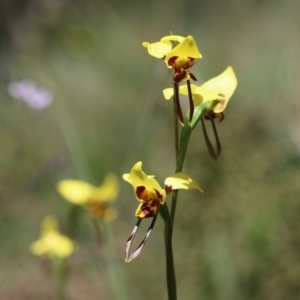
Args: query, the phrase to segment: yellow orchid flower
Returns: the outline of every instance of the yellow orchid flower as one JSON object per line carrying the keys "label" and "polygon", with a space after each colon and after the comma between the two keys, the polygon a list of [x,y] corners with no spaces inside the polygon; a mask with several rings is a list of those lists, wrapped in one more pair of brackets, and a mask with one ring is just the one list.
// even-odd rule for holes
{"label": "yellow orchid flower", "polygon": [[[128,262],[135,258],[139,255],[150,235],[155,223],[158,212],[159,206],[164,204],[167,196],[171,191],[179,189],[195,189],[202,191],[199,185],[190,177],[184,173],[177,173],[165,179],[165,188],[162,188],[153,175],[146,175],[142,169],[142,162],[137,162],[131,170],[131,172],[123,175],[123,179],[131,184],[136,198],[140,203],[134,215],[138,218],[138,221],[127,241],[125,245],[125,260]],[[142,219],[152,217],[153,219],[150,226],[145,236],[133,253],[129,256],[130,247],[137,230]]]}
{"label": "yellow orchid flower", "polygon": [[60,194],[68,201],[74,204],[78,205],[82,205],[86,207],[93,218],[100,218],[105,220],[110,221],[116,218],[117,214],[116,210],[110,207],[109,206],[109,202],[114,201],[117,197],[119,193],[119,185],[118,180],[116,175],[112,174],[108,174],[105,178],[104,181],[100,187],[96,187],[84,181],[67,179],[59,182],[57,188]]}
{"label": "yellow orchid flower", "polygon": [[135,216],[139,218],[145,218],[154,217],[157,213],[159,205],[165,203],[166,196],[173,190],[182,189],[197,189],[202,191],[198,184],[191,178],[187,175],[183,173],[177,173],[172,176],[166,178],[165,183],[165,188],[162,188],[153,176],[149,176],[144,173],[142,169],[142,162],[138,162],[132,167],[131,173],[123,175],[123,179],[131,184],[133,188],[136,199],[141,202],[136,211]]}
{"label": "yellow orchid flower", "polygon": [[[194,105],[197,106],[203,102],[207,102],[210,108],[210,112],[213,116],[217,116],[223,119],[224,117],[223,113],[227,105],[237,86],[237,79],[233,69],[230,65],[226,70],[219,75],[209,80],[200,86],[194,85],[192,83],[191,87],[193,98]],[[168,88],[163,90],[163,94],[166,100],[170,100],[173,95],[173,88]],[[180,86],[179,91],[180,94],[188,95],[188,90],[186,86]]]}
{"label": "yellow orchid flower", "polygon": [[[202,56],[199,51],[196,42],[192,36],[183,37],[181,36],[172,35],[164,37],[158,42],[152,43],[144,42],[142,45],[147,48],[150,55],[164,60],[168,68],[173,68],[174,70],[173,81],[178,83],[178,82],[191,79],[197,80],[195,77],[188,69],[192,67],[195,63],[195,59],[202,58]],[[176,42],[177,44],[173,46],[172,42]]]}
{"label": "yellow orchid flower", "polygon": [[74,242],[70,239],[64,235],[60,234],[57,219],[53,216],[47,216],[43,221],[41,230],[40,239],[35,242],[31,244],[30,249],[33,254],[44,257],[50,258],[54,256],[62,258],[65,258],[69,256],[74,252],[75,246]]}

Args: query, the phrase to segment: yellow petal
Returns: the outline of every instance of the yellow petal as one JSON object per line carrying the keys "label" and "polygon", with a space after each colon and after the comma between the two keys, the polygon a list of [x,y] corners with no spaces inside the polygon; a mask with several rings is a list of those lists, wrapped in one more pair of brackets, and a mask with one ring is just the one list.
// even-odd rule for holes
{"label": "yellow petal", "polygon": [[102,185],[94,190],[94,192],[90,200],[93,201],[112,201],[116,199],[119,193],[119,184],[117,176],[111,173],[106,176]]}
{"label": "yellow petal", "polygon": [[56,246],[54,252],[54,254],[60,257],[65,258],[69,256],[73,253],[75,249],[75,245],[72,240],[64,236],[60,236],[60,237],[57,241]]}
{"label": "yellow petal", "polygon": [[206,88],[202,86],[195,88],[193,100],[194,100],[194,105],[197,106],[203,102],[211,102],[215,100],[220,98],[220,96],[215,92],[211,91]]}
{"label": "yellow petal", "polygon": [[144,186],[147,188],[153,188],[158,190],[162,189],[161,188],[159,184],[155,179],[154,176],[148,176],[143,172],[142,167],[142,162],[137,162],[133,167],[130,174],[125,174],[123,175],[123,179],[133,185],[134,189],[139,186]]}
{"label": "yellow petal", "polygon": [[64,258],[72,254],[74,251],[75,246],[72,240],[65,236],[59,233],[58,228],[58,223],[55,217],[49,216],[43,220],[42,225],[41,238],[35,242],[31,244],[30,249],[33,254],[41,256],[49,256],[54,255],[59,257]]}
{"label": "yellow petal", "polygon": [[172,48],[172,43],[168,41],[163,41],[165,42],[160,42],[150,43],[146,42],[142,43],[143,46],[148,49],[148,53],[152,56],[159,58],[164,58],[164,57]]}
{"label": "yellow petal", "polygon": [[201,87],[216,94],[221,95],[220,99],[222,100],[224,97],[224,101],[222,101],[218,104],[213,109],[215,113],[219,113],[225,110],[229,100],[234,92],[237,86],[237,79],[232,67],[229,66],[225,71],[216,77],[215,77],[204,83]]}
{"label": "yellow petal", "polygon": [[[166,196],[166,194],[165,190],[160,187],[159,183],[155,180],[154,176],[148,176],[143,172],[142,167],[142,162],[137,162],[133,167],[130,174],[125,174],[123,175],[123,179],[128,182],[133,186],[134,192],[138,186],[144,186],[151,194],[154,192],[153,189],[157,191],[162,195],[163,199],[163,203]],[[139,200],[136,195],[135,195],[138,200]]]}
{"label": "yellow petal", "polygon": [[184,173],[177,173],[173,175],[167,178],[166,177],[165,184],[167,186],[171,186],[172,188],[172,190],[183,189],[197,189],[202,192],[204,192],[203,191],[195,180],[194,180],[186,174]]}
{"label": "yellow petal", "polygon": [[174,56],[179,56],[195,58],[201,58],[202,56],[199,51],[196,43],[193,37],[192,36],[188,36],[182,40],[177,46],[167,53],[165,60],[167,62],[169,59],[170,58]]}
{"label": "yellow petal", "polygon": [[50,255],[55,255],[59,257],[64,258],[70,256],[74,251],[74,243],[68,238],[58,233],[53,232],[48,234],[43,238],[44,250],[45,248]]}
{"label": "yellow petal", "polygon": [[59,182],[58,187],[57,187],[59,192],[65,199],[74,204],[81,205],[86,204],[89,200],[95,191],[96,188],[92,185],[86,182],[78,180],[63,180]]}
{"label": "yellow petal", "polygon": [[166,100],[170,100],[172,97],[174,93],[173,88],[167,88],[163,90],[163,94]]}

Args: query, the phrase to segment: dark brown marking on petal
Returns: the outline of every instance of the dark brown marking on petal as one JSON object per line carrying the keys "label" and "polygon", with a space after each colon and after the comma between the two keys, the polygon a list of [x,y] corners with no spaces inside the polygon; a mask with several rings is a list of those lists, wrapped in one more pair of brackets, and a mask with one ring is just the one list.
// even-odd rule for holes
{"label": "dark brown marking on petal", "polygon": [[142,204],[141,209],[142,212],[144,216],[143,218],[145,218],[154,217],[157,213],[158,209],[157,209],[159,205],[159,201],[156,199],[157,200],[153,200],[150,202],[146,202]]}
{"label": "dark brown marking on petal", "polygon": [[185,65],[184,66],[186,69],[190,68],[194,65],[195,61],[195,59],[190,57],[188,57],[188,59]]}
{"label": "dark brown marking on petal", "polygon": [[172,191],[173,190],[171,184],[170,186],[166,185],[165,188],[166,194],[169,195]]}
{"label": "dark brown marking on petal", "polygon": [[218,94],[218,95],[225,98],[225,94],[221,93]]}
{"label": "dark brown marking on petal", "polygon": [[143,194],[146,188],[144,186],[140,186],[136,188],[136,196],[140,199],[142,199]]}
{"label": "dark brown marking on petal", "polygon": [[168,65],[172,67],[173,68],[177,67],[176,66],[175,60],[176,61],[178,57],[179,56],[174,56],[170,58],[169,57],[168,64]]}
{"label": "dark brown marking on petal", "polygon": [[181,72],[175,72],[174,75],[173,80],[175,83],[179,83],[180,82],[184,79],[185,79],[186,75],[186,72],[188,71],[185,71]]}
{"label": "dark brown marking on petal", "polygon": [[163,197],[155,188],[155,190],[157,197],[158,200],[161,204],[163,201]]}

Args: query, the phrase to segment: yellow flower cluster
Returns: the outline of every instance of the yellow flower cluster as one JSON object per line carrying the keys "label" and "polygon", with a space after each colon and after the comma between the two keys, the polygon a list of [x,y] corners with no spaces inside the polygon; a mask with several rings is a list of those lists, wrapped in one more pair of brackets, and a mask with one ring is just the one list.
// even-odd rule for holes
{"label": "yellow flower cluster", "polygon": [[[176,83],[189,80],[196,80],[196,76],[188,70],[194,65],[196,59],[202,57],[198,49],[196,42],[192,36],[183,37],[181,36],[172,35],[164,37],[158,42],[152,43],[144,42],[143,46],[147,48],[150,55],[164,60],[168,68],[172,68],[174,70],[173,81]],[[224,72],[199,86],[195,85],[191,85],[192,96],[195,107],[204,102],[208,103],[210,113],[223,119],[223,113],[227,105],[237,86],[237,80],[233,68],[229,66]],[[164,96],[168,101],[173,95],[173,88],[168,88],[163,91]],[[184,85],[179,87],[179,93],[186,95],[188,95],[188,87]]]}

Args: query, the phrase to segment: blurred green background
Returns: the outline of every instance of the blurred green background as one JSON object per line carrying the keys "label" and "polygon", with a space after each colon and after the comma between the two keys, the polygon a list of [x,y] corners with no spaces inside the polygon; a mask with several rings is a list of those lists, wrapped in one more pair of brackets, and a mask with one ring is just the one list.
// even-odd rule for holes
{"label": "blurred green background", "polygon": [[[282,1],[278,0],[169,1],[163,0],[142,1],[52,0],[0,0],[0,79],[0,300],[32,299],[57,299],[49,265],[29,253],[29,245],[38,238],[41,219],[48,214],[58,215],[63,233],[67,233],[70,205],[56,193],[56,182],[66,178],[83,179],[99,186],[107,172],[115,172],[120,177],[121,193],[115,204],[120,216],[111,224],[116,240],[117,262],[122,271],[119,275],[126,287],[124,299],[166,299],[163,235],[163,225],[160,218],[141,256],[129,264],[124,263],[123,246],[136,221],[134,214],[137,204],[130,186],[121,180],[121,175],[130,170],[134,163],[142,159],[146,174],[155,174],[161,182],[174,171],[172,104],[162,99],[162,89],[171,85],[171,76],[163,62],[149,56],[141,45],[143,41],[154,42],[171,32],[180,35],[193,35],[203,56],[191,70],[201,83],[220,73],[230,64],[236,72],[239,84],[226,112],[226,119],[217,125],[223,148],[220,158],[215,162],[208,156],[200,127],[194,130],[184,169],[199,182],[205,193],[200,195],[197,191],[180,192],[174,235],[174,247],[179,299],[190,300],[258,299],[287,300],[300,299],[300,113],[299,91],[300,71],[300,2],[295,0]],[[88,215],[83,213],[77,238],[78,250],[68,261],[69,276],[67,288],[70,300],[115,299],[108,280],[109,267],[95,241],[95,236]],[[30,78],[38,87],[46,89],[53,95],[53,104],[43,110],[36,110],[8,95],[8,83]],[[141,229],[141,234],[147,229],[145,224]]]}

